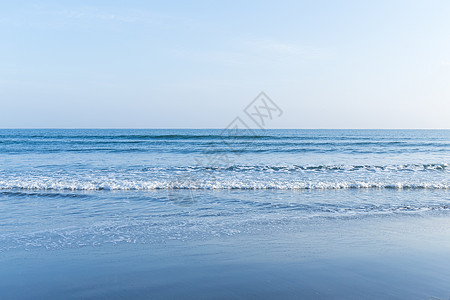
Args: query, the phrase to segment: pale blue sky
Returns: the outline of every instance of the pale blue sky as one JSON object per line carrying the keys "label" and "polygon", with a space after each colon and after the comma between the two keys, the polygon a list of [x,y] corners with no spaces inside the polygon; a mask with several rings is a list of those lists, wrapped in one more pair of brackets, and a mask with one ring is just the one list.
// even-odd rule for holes
{"label": "pale blue sky", "polygon": [[135,1],[3,1],[0,10],[0,128],[52,128],[223,128],[263,89],[284,111],[283,116],[268,125],[274,128],[450,128],[450,1]]}

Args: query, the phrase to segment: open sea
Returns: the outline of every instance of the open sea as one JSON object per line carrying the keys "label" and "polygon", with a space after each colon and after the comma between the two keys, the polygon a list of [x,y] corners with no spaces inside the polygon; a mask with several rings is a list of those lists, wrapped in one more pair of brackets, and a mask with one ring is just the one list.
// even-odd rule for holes
{"label": "open sea", "polygon": [[272,299],[449,299],[450,293],[450,130],[257,130],[253,132],[213,130],[62,130],[44,129],[17,130],[1,129],[0,134],[0,299],[37,299],[60,298],[81,299],[102,298],[165,299],[169,298]]}

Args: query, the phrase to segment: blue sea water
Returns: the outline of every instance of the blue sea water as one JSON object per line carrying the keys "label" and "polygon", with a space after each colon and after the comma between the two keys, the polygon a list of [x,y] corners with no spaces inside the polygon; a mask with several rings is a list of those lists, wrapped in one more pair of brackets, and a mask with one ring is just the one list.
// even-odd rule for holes
{"label": "blue sea water", "polygon": [[450,130],[260,130],[253,134],[215,130],[0,130],[0,189],[20,191],[30,190],[47,191],[191,189],[331,189],[354,188],[405,188],[450,189],[449,170]]}
{"label": "blue sea water", "polygon": [[[210,287],[219,283],[208,279],[217,277],[217,268],[228,270],[228,284],[238,286],[236,278],[248,283],[248,290],[234,293],[213,294],[219,298],[259,295],[251,284],[260,286],[262,279],[280,283],[283,291],[296,298],[300,295],[329,297],[330,287],[310,288],[318,283],[304,276],[296,279],[312,285],[299,292],[300,283],[292,278],[300,269],[290,264],[283,269],[292,271],[288,274],[274,266],[281,261],[303,262],[305,257],[338,256],[342,253],[382,253],[397,245],[397,260],[405,247],[422,248],[418,240],[445,252],[434,255],[444,257],[449,245],[444,240],[449,237],[450,187],[450,130],[261,130],[252,132],[213,130],[66,130],[60,129],[4,130],[0,131],[0,251],[6,258],[2,261],[0,293],[17,299],[24,285],[36,284],[26,299],[34,295],[70,298],[111,297],[111,286],[121,287],[123,292],[139,281],[142,289],[154,286],[137,278],[134,270],[148,274],[159,274],[159,286],[141,293],[131,289],[125,298],[167,298],[175,285],[182,291],[193,290],[186,282],[202,287],[199,281],[206,280]],[[89,294],[90,285],[81,279],[79,267],[69,263],[66,272],[58,268],[79,255],[87,255],[84,263],[103,270],[114,260],[116,267],[128,270],[120,275],[122,285],[115,279],[108,279]],[[242,257],[250,261],[258,256],[264,267],[247,266],[258,273],[263,270],[279,277],[245,277],[246,268],[231,269],[225,262],[231,261],[236,265],[246,265]],[[420,271],[412,284],[400,283],[396,298],[433,296],[414,289],[424,276]],[[438,259],[432,267],[443,268],[436,276],[442,281],[426,290],[445,294],[450,272]],[[51,294],[48,289],[59,275],[69,279],[63,284],[79,286],[76,291],[69,289]],[[55,273],[44,283],[36,283],[38,274],[48,266],[53,266]],[[197,281],[181,273],[201,269],[206,275]],[[177,261],[174,257],[184,257],[179,277],[172,276]],[[372,274],[375,281],[362,282],[358,293],[383,279]],[[311,276],[323,277],[316,265],[305,266]],[[198,290],[190,298],[212,298]],[[232,250],[223,252],[212,245],[224,244]],[[368,298],[386,297],[373,289]],[[362,278],[348,274],[348,283]],[[35,254],[48,262],[40,266]],[[340,278],[333,281],[337,286],[347,282]],[[343,298],[353,293],[338,290]],[[285,276],[291,277],[292,284],[286,286]],[[129,262],[129,268],[119,262],[121,258]],[[335,247],[332,253],[326,250],[332,243]],[[331,269],[338,273],[341,269],[335,265]],[[155,268],[142,270],[144,264]],[[199,254],[207,259],[197,261]],[[392,270],[396,276],[403,271]],[[406,261],[399,269],[411,263]],[[110,271],[98,272],[104,276]]]}
{"label": "blue sea water", "polygon": [[59,248],[120,242],[141,243],[197,236],[228,235],[258,228],[258,222],[275,224],[300,218],[367,216],[377,214],[415,213],[450,210],[450,166],[450,130],[262,130],[249,134],[243,131],[203,130],[181,130],[0,130],[0,249],[40,247]]}

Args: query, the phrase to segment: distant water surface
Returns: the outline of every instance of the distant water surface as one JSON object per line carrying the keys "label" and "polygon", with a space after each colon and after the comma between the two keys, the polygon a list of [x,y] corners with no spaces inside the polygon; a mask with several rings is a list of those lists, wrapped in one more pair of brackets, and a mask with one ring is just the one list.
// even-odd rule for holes
{"label": "distant water surface", "polygon": [[391,188],[450,189],[450,130],[259,130],[250,135],[245,131],[233,133],[216,130],[0,130],[0,190],[137,190],[174,189],[329,189],[356,188]]}

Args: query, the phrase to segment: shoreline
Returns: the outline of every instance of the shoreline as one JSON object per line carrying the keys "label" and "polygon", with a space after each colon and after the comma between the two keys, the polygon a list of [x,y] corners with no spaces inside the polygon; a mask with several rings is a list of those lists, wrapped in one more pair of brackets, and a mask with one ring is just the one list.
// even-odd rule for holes
{"label": "shoreline", "polygon": [[150,298],[154,299],[175,298],[208,298],[221,299],[242,297],[246,299],[305,298],[327,299],[331,298],[402,299],[423,299],[434,297],[445,299],[449,297],[450,269],[447,260],[450,249],[450,215],[444,214],[437,216],[393,216],[384,218],[342,219],[327,219],[297,227],[295,232],[290,226],[288,231],[278,230],[271,233],[245,234],[212,239],[192,241],[169,241],[165,243],[140,245],[131,244],[91,246],[74,249],[18,251],[4,252],[1,259],[0,288],[2,298],[23,298],[21,293],[25,290],[36,299],[49,297],[80,298]]}

